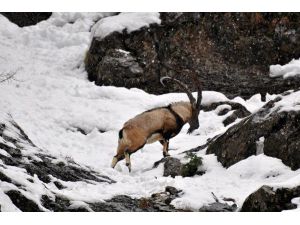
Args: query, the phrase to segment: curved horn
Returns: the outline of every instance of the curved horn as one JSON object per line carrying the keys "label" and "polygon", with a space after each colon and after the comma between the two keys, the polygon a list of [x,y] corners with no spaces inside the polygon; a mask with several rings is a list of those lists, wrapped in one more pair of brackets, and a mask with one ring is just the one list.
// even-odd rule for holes
{"label": "curved horn", "polygon": [[199,79],[196,75],[196,74],[193,73],[192,76],[194,82],[196,83],[197,87],[197,97],[196,108],[199,112],[200,110],[202,98],[202,87],[201,83]]}
{"label": "curved horn", "polygon": [[[180,81],[174,78],[167,76],[162,77],[160,79],[160,83],[164,86],[166,85],[162,82],[166,79],[169,79],[173,81],[180,86],[187,95],[192,105],[194,105],[196,103],[196,99],[194,98],[192,94],[188,89],[185,84],[184,84]],[[199,93],[198,94],[199,96]],[[200,101],[201,103],[201,100]]]}

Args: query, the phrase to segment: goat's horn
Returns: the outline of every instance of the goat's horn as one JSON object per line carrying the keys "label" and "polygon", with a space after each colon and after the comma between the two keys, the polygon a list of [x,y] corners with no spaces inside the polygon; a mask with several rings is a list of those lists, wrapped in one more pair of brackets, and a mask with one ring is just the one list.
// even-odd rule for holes
{"label": "goat's horn", "polygon": [[174,81],[174,82],[180,86],[187,95],[192,105],[194,105],[196,103],[196,99],[194,98],[192,94],[188,89],[185,84],[184,84],[180,81],[174,78],[167,76],[162,77],[160,79],[160,83],[164,86],[166,85],[162,82],[166,79],[169,79]]}
{"label": "goat's horn", "polygon": [[196,109],[199,110],[201,106],[202,96],[202,85],[199,79],[196,74],[193,73],[192,76],[193,81],[196,83],[198,91],[197,89],[197,96]]}

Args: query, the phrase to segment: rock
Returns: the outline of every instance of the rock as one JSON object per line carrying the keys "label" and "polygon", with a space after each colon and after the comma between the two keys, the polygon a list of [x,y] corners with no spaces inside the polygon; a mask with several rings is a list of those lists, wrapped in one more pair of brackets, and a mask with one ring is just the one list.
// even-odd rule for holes
{"label": "rock", "polygon": [[176,176],[180,176],[181,174],[182,164],[179,159],[171,157],[167,157],[165,162],[164,165],[164,169],[163,176],[170,176],[174,178]]}
{"label": "rock", "polygon": [[0,181],[5,182],[12,183],[12,180],[0,171]]}
{"label": "rock", "polygon": [[218,102],[207,105],[202,106],[202,110],[205,111],[210,111],[214,110],[218,107],[225,105],[230,107],[230,110],[229,108],[225,108],[218,112],[218,115],[221,116],[226,114],[232,110],[233,110],[233,113],[224,119],[223,123],[225,127],[226,126],[234,122],[236,119],[241,118],[245,118],[245,117],[250,115],[251,114],[244,106],[239,103],[232,102],[228,101],[221,101],[223,102]]}
{"label": "rock", "polygon": [[43,206],[51,211],[56,212],[86,212],[90,211],[86,208],[82,207],[76,208],[72,208],[70,207],[71,205],[69,200],[65,198],[59,196],[55,196],[55,199],[51,199],[49,196],[45,195],[44,194],[41,198],[41,202]]}
{"label": "rock", "polygon": [[[300,86],[300,78],[294,78],[286,79],[269,77],[269,65],[288,63],[291,59],[300,57],[300,30],[297,25],[300,19],[299,14],[295,13],[161,13],[161,25],[153,24],[148,28],[143,28],[128,34],[125,30],[121,33],[114,32],[103,39],[93,38],[90,48],[86,56],[85,65],[90,80],[95,81],[99,85],[105,85],[124,86],[128,88],[136,87],[151,93],[158,94],[181,91],[176,85],[171,84],[166,88],[160,85],[159,78],[166,75],[174,76],[186,83],[194,92],[196,88],[188,75],[195,72],[202,81],[203,89],[219,91],[230,97],[240,96],[248,98],[257,93],[261,93],[264,99],[266,93],[281,93],[286,90],[294,89]],[[129,56],[117,55],[120,50]],[[132,72],[131,68],[136,68]]]}
{"label": "rock", "polygon": [[41,21],[48,19],[52,14],[51,12],[1,12],[0,14],[1,14],[6,17],[12,22],[16,24],[21,27],[27,26],[34,25]]}
{"label": "rock", "polygon": [[164,163],[164,169],[163,176],[170,176],[174,178],[175,176],[190,177],[196,175],[202,175],[206,172],[202,170],[201,171],[202,159],[202,158],[197,156],[191,151],[187,151],[186,158],[190,159],[189,160],[188,162],[184,164],[180,162],[180,160],[176,158],[172,157],[166,157],[154,163],[153,169],[154,168],[156,168],[159,164]]}
{"label": "rock", "polygon": [[[96,82],[99,85],[103,84],[107,85],[128,86],[136,86],[140,83],[143,76],[143,69],[139,65],[135,58],[130,55],[132,53],[121,50],[117,50],[113,49],[108,51],[101,61],[98,66],[98,72]],[[119,81],[115,85],[114,81]]]}
{"label": "rock", "polygon": [[40,212],[41,210],[35,202],[27,198],[19,191],[14,190],[10,190],[10,191],[5,192],[6,196],[7,194],[15,206],[19,208],[21,211],[26,212]]}
{"label": "rock", "polygon": [[152,196],[148,198],[143,198],[137,199],[124,195],[119,195],[112,198],[103,202],[94,203],[90,204],[91,210],[99,212],[172,212],[183,211],[179,209],[175,209],[172,205],[170,205],[171,201],[175,199],[181,191],[173,187],[166,187],[166,191],[158,193],[152,194]]}
{"label": "rock", "polygon": [[230,205],[226,203],[215,202],[205,206],[201,207],[199,210],[199,212],[233,212],[237,210],[237,205],[235,204]]}
{"label": "rock", "polygon": [[247,197],[241,209],[241,211],[246,212],[279,212],[283,210],[295,209],[298,206],[291,202],[292,199],[300,196],[300,186],[293,188],[278,188],[276,189],[269,186],[263,186]]}
{"label": "rock", "polygon": [[284,164],[291,167],[294,170],[300,168],[300,131],[299,133],[300,125],[300,111],[279,111],[279,109],[274,110],[275,103],[281,100],[282,96],[269,102],[262,107],[259,111],[244,119],[237,124],[229,128],[224,134],[217,137],[214,141],[210,143],[207,149],[207,154],[215,154],[224,167],[228,167],[252,155],[255,155],[258,149],[257,142],[262,137],[264,137],[264,146],[263,151],[265,155],[278,158],[282,160]]}
{"label": "rock", "polygon": [[176,196],[181,192],[183,191],[181,190],[179,190],[174,187],[170,186],[166,186],[165,191],[170,193],[172,195]]}

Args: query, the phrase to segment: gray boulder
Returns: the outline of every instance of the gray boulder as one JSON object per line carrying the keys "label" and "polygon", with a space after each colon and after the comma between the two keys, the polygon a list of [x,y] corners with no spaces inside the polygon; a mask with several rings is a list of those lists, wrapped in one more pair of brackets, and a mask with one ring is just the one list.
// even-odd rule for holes
{"label": "gray boulder", "polygon": [[202,175],[206,172],[205,171],[201,169],[202,161],[202,159],[191,152],[187,152],[186,157],[189,161],[187,163],[183,164],[179,159],[172,157],[166,157],[154,163],[153,169],[154,168],[156,168],[159,164],[164,163],[164,169],[163,176],[170,176],[174,178],[175,176],[190,177],[194,176],[195,175]]}
{"label": "gray boulder", "polygon": [[275,103],[284,98],[283,96],[269,102],[265,105],[257,112],[247,117],[237,124],[228,129],[224,134],[217,137],[214,141],[210,143],[207,149],[207,154],[215,154],[224,167],[228,167],[252,155],[255,155],[260,148],[258,144],[260,138],[264,137],[263,148],[263,154],[281,159],[283,163],[295,170],[300,168],[300,111],[281,111],[278,109],[274,110]]}
{"label": "gray boulder", "polygon": [[243,204],[241,211],[248,212],[279,212],[283,210],[295,209],[298,206],[291,202],[292,199],[300,196],[300,186],[293,188],[279,188],[275,189],[269,186],[262,186],[262,187],[247,197],[247,198]]}

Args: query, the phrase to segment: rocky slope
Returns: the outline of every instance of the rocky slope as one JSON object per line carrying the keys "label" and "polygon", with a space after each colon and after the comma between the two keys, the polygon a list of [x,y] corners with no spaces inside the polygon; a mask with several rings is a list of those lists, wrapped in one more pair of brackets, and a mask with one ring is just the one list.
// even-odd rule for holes
{"label": "rocky slope", "polygon": [[112,33],[104,38],[94,37],[86,57],[85,66],[91,81],[95,81],[99,85],[110,85],[129,88],[136,87],[151,93],[158,94],[179,91],[178,87],[172,86],[166,90],[159,83],[159,78],[166,75],[175,76],[190,84],[191,88],[195,90],[188,75],[195,72],[201,79],[205,90],[214,90],[219,91],[230,97],[237,96],[248,98],[256,93],[261,93],[263,97],[267,93],[279,93],[300,86],[300,79],[292,78],[283,80],[279,78],[274,79],[269,78],[269,65],[287,63],[294,58],[299,58],[300,47],[299,43],[300,33],[298,26],[300,13],[160,13],[161,25],[153,24],[130,33],[125,31]]}
{"label": "rocky slope", "polygon": [[281,159],[284,163],[293,169],[296,170],[300,168],[300,120],[300,111],[296,110],[297,104],[297,92],[288,92],[284,94],[286,99],[287,97],[292,99],[289,110],[282,110],[281,104],[285,104],[284,96],[280,96],[264,105],[259,111],[244,119],[239,123],[229,129],[208,146],[207,151],[208,154],[215,153],[223,166],[228,167],[252,155],[263,154]]}
{"label": "rocky slope", "polygon": [[[109,200],[76,205],[72,204],[72,200],[63,196],[63,192],[67,187],[61,183],[77,182],[94,183],[105,182],[109,184],[116,183],[108,177],[100,174],[88,168],[85,168],[71,161],[66,164],[62,162],[54,163],[56,159],[52,156],[45,154],[42,149],[37,148],[28,137],[20,126],[12,120],[9,123],[0,123],[0,159],[2,163],[0,169],[1,194],[6,196],[19,210],[35,212],[40,211],[123,211],[182,211],[170,205],[171,201],[179,196],[180,191],[172,187],[166,187],[164,192],[154,194],[148,198],[135,199],[128,196],[122,195],[116,196]],[[19,176],[25,174],[25,179],[16,176],[10,170],[20,170]],[[44,186],[43,190],[36,191],[35,186]]]}

